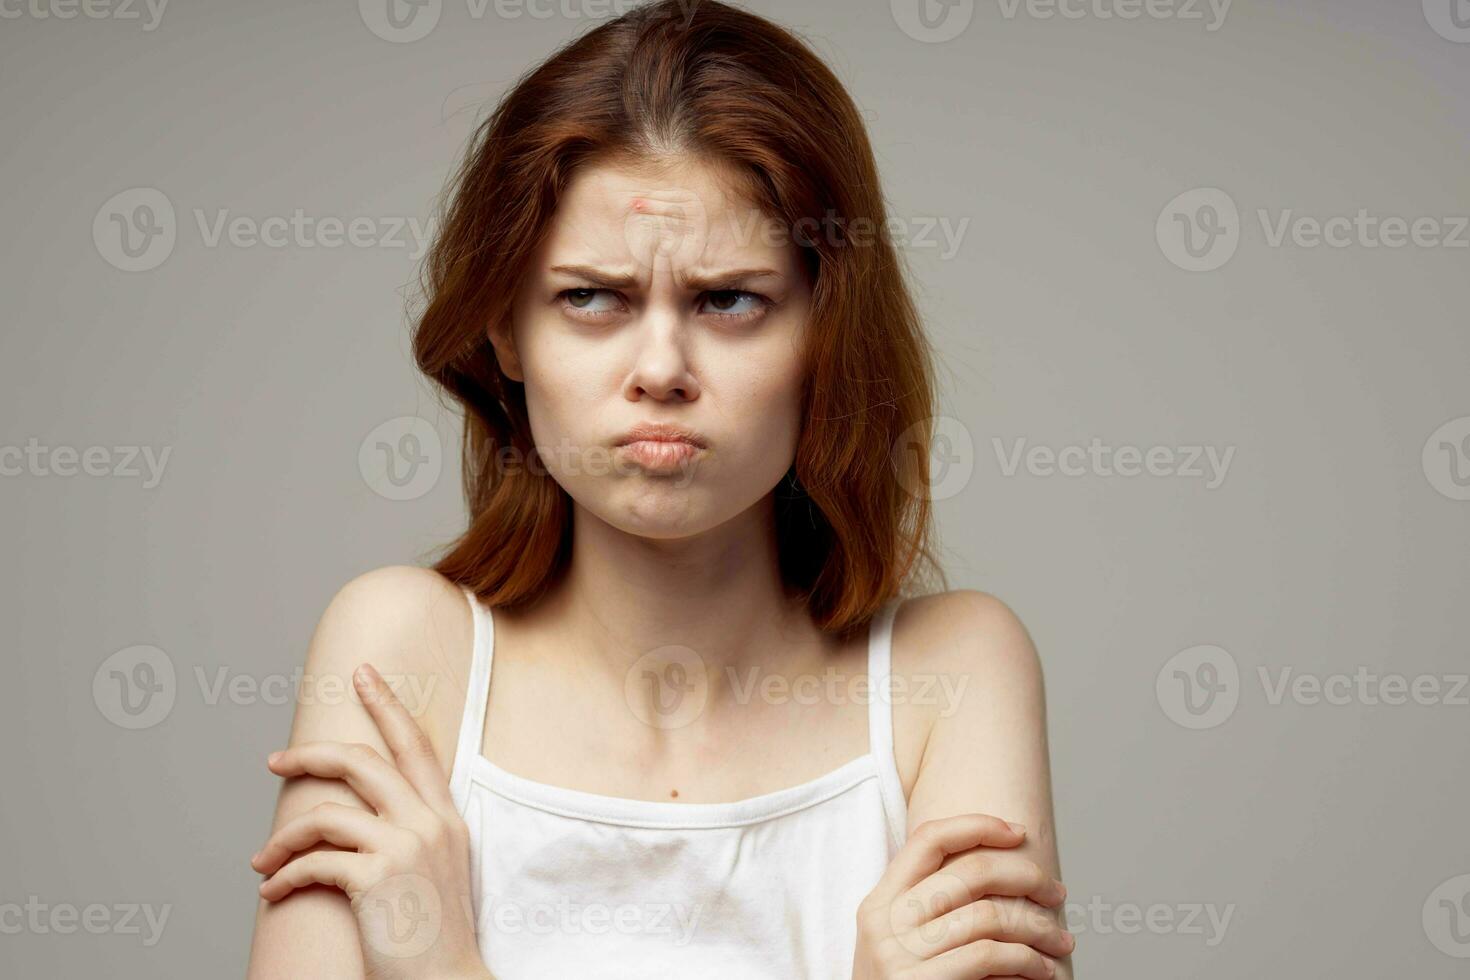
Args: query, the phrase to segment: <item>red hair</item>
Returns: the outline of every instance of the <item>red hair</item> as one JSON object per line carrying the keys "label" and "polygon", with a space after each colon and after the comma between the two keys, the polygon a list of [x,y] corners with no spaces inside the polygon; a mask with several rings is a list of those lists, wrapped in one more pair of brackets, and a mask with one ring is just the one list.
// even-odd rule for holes
{"label": "red hair", "polygon": [[596,157],[650,160],[685,154],[734,166],[750,202],[788,229],[825,228],[826,233],[796,237],[813,284],[808,324],[802,427],[793,464],[775,491],[781,577],[789,593],[801,597],[819,628],[837,633],[862,625],[925,564],[944,574],[931,554],[928,457],[934,396],[931,353],[890,238],[874,158],[859,112],[836,77],[809,47],[790,32],[758,16],[713,0],[659,0],[634,9],[572,41],[521,78],[479,128],[448,187],[423,280],[426,305],[414,328],[413,347],[418,367],[457,401],[464,411],[463,478],[470,524],[434,567],[493,606],[532,601],[561,575],[570,556],[570,498],[543,468],[499,466],[501,452],[535,459],[522,386],[502,373],[486,334],[488,324],[508,322],[516,289],[574,170]]}

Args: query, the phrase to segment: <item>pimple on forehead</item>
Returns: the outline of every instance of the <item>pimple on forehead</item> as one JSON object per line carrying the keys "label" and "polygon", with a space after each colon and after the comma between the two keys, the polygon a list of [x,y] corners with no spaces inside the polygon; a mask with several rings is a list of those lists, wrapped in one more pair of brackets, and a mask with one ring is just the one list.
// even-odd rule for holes
{"label": "pimple on forehead", "polygon": [[627,207],[630,212],[661,217],[684,218],[706,212],[706,206],[704,197],[694,192],[680,188],[670,188],[641,193],[627,197]]}

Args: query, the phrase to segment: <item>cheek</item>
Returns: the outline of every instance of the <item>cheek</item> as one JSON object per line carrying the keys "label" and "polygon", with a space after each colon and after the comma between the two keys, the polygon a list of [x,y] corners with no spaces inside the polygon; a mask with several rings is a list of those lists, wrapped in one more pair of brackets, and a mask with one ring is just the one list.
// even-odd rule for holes
{"label": "cheek", "polygon": [[779,478],[791,460],[801,429],[801,401],[804,373],[788,350],[778,357],[745,359],[741,361],[738,376],[732,375],[717,383],[725,395],[721,397],[725,426],[738,442],[744,463],[758,466],[759,471],[774,470]]}
{"label": "cheek", "polygon": [[764,400],[770,407],[771,425],[784,435],[793,448],[801,429],[800,411],[802,390],[802,377],[798,371],[788,371],[778,376],[773,376]]}
{"label": "cheek", "polygon": [[605,407],[614,391],[607,369],[607,359],[592,348],[556,335],[555,329],[537,329],[546,325],[531,323],[517,338],[524,379],[526,405],[534,440],[553,476],[562,477],[558,456],[570,451],[596,452],[599,440],[598,421],[605,417]]}

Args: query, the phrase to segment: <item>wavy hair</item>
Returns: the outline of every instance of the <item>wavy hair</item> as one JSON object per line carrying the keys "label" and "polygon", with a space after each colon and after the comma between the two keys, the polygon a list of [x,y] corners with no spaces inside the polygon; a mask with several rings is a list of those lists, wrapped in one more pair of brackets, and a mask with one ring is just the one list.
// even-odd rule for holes
{"label": "wavy hair", "polygon": [[463,410],[463,485],[470,518],[466,531],[445,549],[434,568],[493,606],[531,602],[563,573],[570,556],[572,513],[568,494],[540,467],[496,465],[506,451],[535,459],[523,387],[502,373],[487,335],[487,325],[506,322],[528,259],[541,242],[572,173],[591,159],[628,158],[655,161],[682,154],[732,164],[751,203],[788,229],[827,228],[828,234],[797,236],[812,281],[801,430],[793,464],[774,491],[780,571],[787,593],[802,598],[819,629],[839,633],[863,625],[886,600],[905,593],[923,565],[945,576],[931,550],[928,458],[934,401],[932,356],[888,230],[874,156],[859,112],[836,76],[800,38],[766,19],[714,0],[662,0],[641,5],[571,41],[519,79],[472,135],[467,153],[445,190],[421,280],[424,305],[413,329],[416,364]]}

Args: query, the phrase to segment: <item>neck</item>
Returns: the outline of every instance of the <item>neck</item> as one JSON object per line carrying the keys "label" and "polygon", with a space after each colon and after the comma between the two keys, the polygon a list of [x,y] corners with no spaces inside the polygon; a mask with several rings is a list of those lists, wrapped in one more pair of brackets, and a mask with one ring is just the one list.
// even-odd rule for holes
{"label": "neck", "polygon": [[599,664],[620,685],[639,659],[672,645],[693,651],[707,681],[709,699],[722,699],[732,677],[745,676],[753,666],[766,673],[806,670],[833,646],[812,623],[803,604],[784,595],[780,579],[773,497],[769,496],[726,523],[690,538],[651,539],[619,530],[574,503],[572,553],[568,572],[537,605],[535,615],[563,653],[576,658],[582,671]]}

